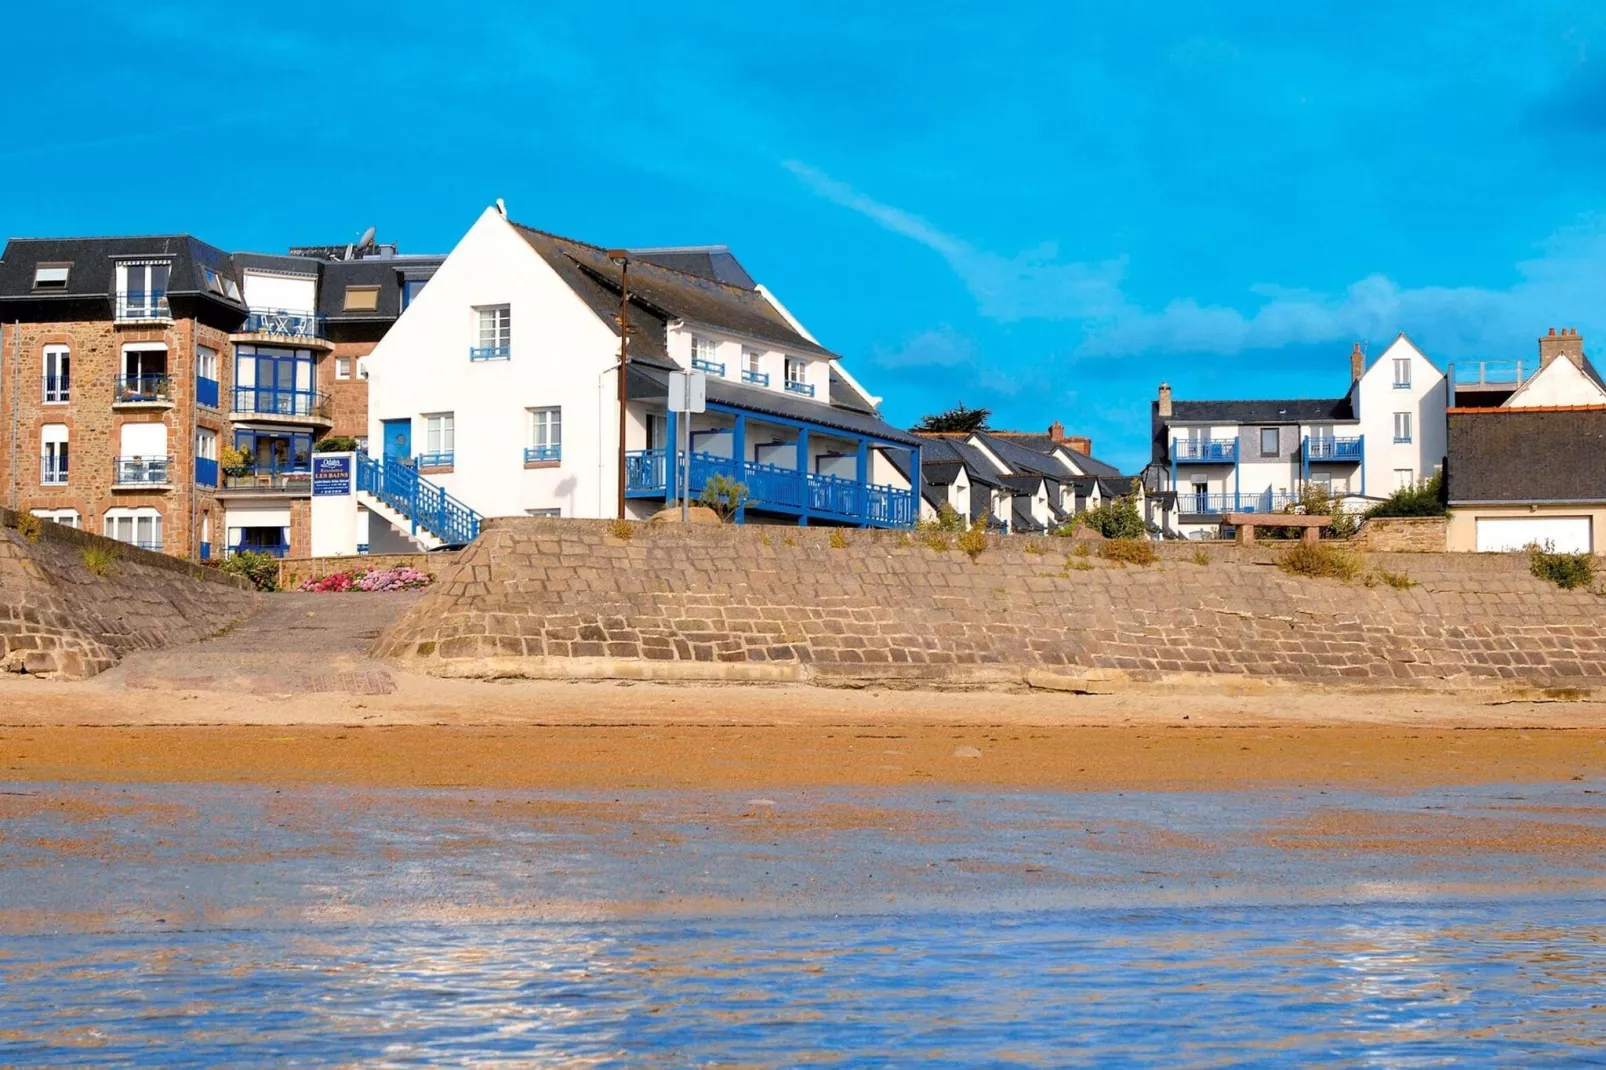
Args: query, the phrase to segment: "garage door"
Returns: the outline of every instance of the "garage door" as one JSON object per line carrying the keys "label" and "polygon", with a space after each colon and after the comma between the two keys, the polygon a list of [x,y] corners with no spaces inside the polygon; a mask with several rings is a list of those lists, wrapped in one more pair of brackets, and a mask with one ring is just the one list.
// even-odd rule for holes
{"label": "garage door", "polygon": [[1517,517],[1513,518],[1480,518],[1476,520],[1476,545],[1479,552],[1519,551],[1530,544],[1551,545],[1556,552],[1577,553],[1593,551],[1590,517]]}

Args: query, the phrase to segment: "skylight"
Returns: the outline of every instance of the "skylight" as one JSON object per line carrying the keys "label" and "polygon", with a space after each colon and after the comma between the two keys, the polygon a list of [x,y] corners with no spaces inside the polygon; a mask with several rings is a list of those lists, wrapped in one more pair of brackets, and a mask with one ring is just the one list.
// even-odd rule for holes
{"label": "skylight", "polygon": [[36,272],[34,282],[34,290],[64,291],[67,287],[71,267],[71,263],[41,263],[36,266]]}

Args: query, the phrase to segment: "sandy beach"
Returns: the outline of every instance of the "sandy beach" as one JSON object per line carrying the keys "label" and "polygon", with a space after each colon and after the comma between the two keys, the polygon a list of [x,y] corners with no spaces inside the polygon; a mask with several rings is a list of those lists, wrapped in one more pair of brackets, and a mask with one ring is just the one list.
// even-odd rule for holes
{"label": "sandy beach", "polygon": [[449,681],[398,673],[394,692],[374,695],[143,690],[126,680],[73,684],[10,680],[0,685],[0,779],[13,781],[192,782],[537,788],[702,788],[955,786],[1056,790],[1206,790],[1324,784],[1387,790],[1454,784],[1586,780],[1606,775],[1606,703],[1587,698],[1258,688],[1132,691],[1109,695],[830,690],[806,687],[698,687],[643,684]]}

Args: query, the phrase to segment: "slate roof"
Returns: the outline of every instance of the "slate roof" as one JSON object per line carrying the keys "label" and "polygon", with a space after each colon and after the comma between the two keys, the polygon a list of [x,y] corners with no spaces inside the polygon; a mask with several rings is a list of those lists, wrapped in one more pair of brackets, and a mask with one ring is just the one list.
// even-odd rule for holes
{"label": "slate roof", "polygon": [[[331,260],[322,263],[322,281],[319,288],[319,311],[331,322],[358,322],[393,321],[401,315],[402,286],[405,279],[429,278],[445,260],[444,255],[373,257],[350,260]],[[375,286],[379,287],[377,308],[373,311],[347,311],[344,306],[346,289],[350,286]]]}
{"label": "slate roof", "polygon": [[945,435],[919,435],[922,445],[922,467],[930,463],[957,462],[965,465],[973,485],[980,484],[991,487],[1002,486],[999,475],[994,467],[980,451],[961,438],[949,437]]}
{"label": "slate roof", "polygon": [[[964,471],[964,465],[956,462],[922,463],[922,472],[925,482],[932,485],[951,485],[956,481],[960,473]],[[907,478],[908,472],[899,471]]]}
{"label": "slate roof", "polygon": [[657,265],[706,279],[750,290],[756,289],[756,283],[725,245],[640,249],[630,250],[632,258],[645,260]]}
{"label": "slate roof", "polygon": [[1173,401],[1173,416],[1163,419],[1167,422],[1205,422],[1226,424],[1285,423],[1320,421],[1350,421],[1356,418],[1348,395],[1339,398],[1313,399],[1189,401]]}
{"label": "slate roof", "polygon": [[[1050,457],[1058,451],[1062,451],[1068,456],[1088,475],[1120,475],[1118,469],[1089,455],[1071,448],[1064,439],[1056,441],[1046,433],[1008,432],[991,431],[983,433],[990,439],[1001,440],[1038,454]],[[1056,464],[1056,472],[1064,471]]]}
{"label": "slate roof", "polygon": [[[666,348],[667,323],[674,319],[720,328],[773,345],[776,349],[834,359],[837,355],[800,335],[762,294],[755,290],[713,280],[646,261],[632,260],[629,273],[633,335],[630,345],[631,358],[671,367]],[[513,223],[513,227],[610,329],[617,331],[620,269],[608,259],[604,249]]]}
{"label": "slate roof", "polygon": [[[888,424],[874,416],[808,401],[782,392],[711,376],[707,380],[707,399],[747,410],[820,425],[856,434],[862,434],[903,446],[925,446],[924,440]],[[669,369],[639,361],[632,357],[627,387],[631,399],[664,399],[667,393]]]}
{"label": "slate roof", "polygon": [[1479,502],[1606,502],[1606,407],[1583,407],[1569,410],[1522,409],[1452,410],[1448,416],[1448,454],[1446,466],[1449,499],[1452,504]]}
{"label": "slate roof", "polygon": [[1066,478],[1073,474],[1062,464],[1051,457],[1024,447],[1009,439],[983,432],[976,435],[987,449],[1015,473],[1034,473],[1060,478]]}
{"label": "slate roof", "polygon": [[[168,295],[202,294],[233,310],[241,307],[239,303],[206,291],[201,266],[239,280],[229,254],[189,235],[169,235],[78,238],[18,238],[9,240],[0,256],[0,301],[43,300],[110,296],[115,290],[115,265],[118,260],[171,259]],[[42,263],[72,263],[64,290],[40,292],[34,290],[35,268]]]}

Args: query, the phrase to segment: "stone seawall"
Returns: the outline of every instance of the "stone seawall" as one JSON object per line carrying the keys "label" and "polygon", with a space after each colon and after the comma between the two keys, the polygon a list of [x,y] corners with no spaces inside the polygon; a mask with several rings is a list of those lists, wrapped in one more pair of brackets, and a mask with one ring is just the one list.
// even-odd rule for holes
{"label": "stone seawall", "polygon": [[629,540],[612,536],[606,523],[517,518],[492,520],[431,592],[380,638],[376,652],[440,675],[696,679],[863,680],[931,685],[1026,682],[1068,687],[1103,676],[1154,679],[1191,673],[1414,686],[1606,685],[1606,598],[1585,591],[1564,591],[1531,576],[1522,555],[1366,554],[1370,584],[1291,576],[1274,565],[1281,548],[1164,544],[1156,565],[1126,567],[1101,559],[1099,545],[1050,538],[998,538],[974,560],[956,549],[932,549],[919,534],[784,528],[635,526]]}
{"label": "stone seawall", "polygon": [[1371,518],[1363,522],[1353,541],[1355,547],[1363,550],[1401,552],[1446,552],[1449,523],[1448,517],[1409,517],[1405,518]]}
{"label": "stone seawall", "polygon": [[[0,670],[72,678],[91,676],[112,666],[128,652],[189,642],[212,635],[252,611],[258,598],[246,582],[212,569],[44,521],[31,536],[18,530],[18,515],[0,508]],[[94,574],[84,551],[109,555],[101,575]]]}

